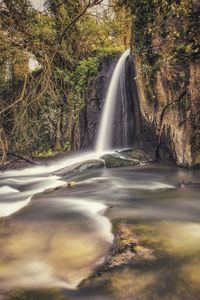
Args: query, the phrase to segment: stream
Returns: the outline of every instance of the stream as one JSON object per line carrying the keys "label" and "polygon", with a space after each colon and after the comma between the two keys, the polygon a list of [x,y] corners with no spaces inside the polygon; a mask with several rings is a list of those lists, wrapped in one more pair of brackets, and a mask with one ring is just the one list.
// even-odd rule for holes
{"label": "stream", "polygon": [[[59,177],[53,174],[54,166],[38,167],[19,171],[8,171],[0,175],[0,228],[0,299],[46,299],[176,299],[198,299],[200,290],[200,212],[199,187],[177,187],[177,183],[181,181],[190,182],[200,182],[200,170],[187,170],[173,166],[158,164],[147,164],[133,167],[106,169],[88,170],[69,176],[68,173]],[[83,289],[77,287],[83,279],[87,277],[96,266],[102,263],[113,241],[112,226],[118,223],[125,223],[131,226],[141,242],[155,251],[156,261],[135,267],[129,266],[119,269],[113,270],[109,285]],[[70,188],[52,189],[70,180],[76,182],[75,186]],[[55,166],[59,166],[58,161]]]}

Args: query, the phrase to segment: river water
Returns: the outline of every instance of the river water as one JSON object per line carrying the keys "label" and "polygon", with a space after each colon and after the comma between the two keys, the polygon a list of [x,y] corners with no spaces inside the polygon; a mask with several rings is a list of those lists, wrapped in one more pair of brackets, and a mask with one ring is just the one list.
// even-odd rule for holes
{"label": "river water", "polygon": [[[31,169],[24,171],[13,171],[0,174],[0,299],[113,299],[199,299],[200,285],[200,206],[199,195],[200,189],[196,187],[177,187],[177,182],[184,181],[200,182],[200,170],[187,170],[173,166],[157,164],[151,164],[133,167],[91,170],[72,175],[57,176],[41,169]],[[137,266],[128,266],[114,270],[108,284],[84,289],[77,288],[82,279],[86,278],[96,266],[102,262],[113,241],[112,224],[123,223],[130,225],[142,244],[154,250],[156,258],[154,262]],[[75,187],[52,190],[56,186],[62,185],[67,181],[76,181]]]}

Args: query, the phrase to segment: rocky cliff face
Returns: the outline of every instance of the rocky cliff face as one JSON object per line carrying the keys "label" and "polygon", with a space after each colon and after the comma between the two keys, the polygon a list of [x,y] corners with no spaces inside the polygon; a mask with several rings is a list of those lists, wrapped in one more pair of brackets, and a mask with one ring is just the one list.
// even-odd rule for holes
{"label": "rocky cliff face", "polygon": [[[198,79],[200,74],[199,65],[192,63],[182,67],[178,70],[174,68],[170,69],[163,67],[155,73],[154,78],[153,86],[156,102],[151,102],[148,95],[148,87],[144,79],[137,74],[141,63],[137,57],[135,64],[136,74],[136,80],[138,88],[142,118],[142,129],[141,142],[145,148],[150,146],[156,152],[157,158],[164,160],[174,160],[178,165],[189,166],[193,166],[200,163],[200,124],[199,120],[200,112],[200,103],[199,99],[200,91]],[[182,73],[185,77],[185,81],[178,78]]]}
{"label": "rocky cliff face", "polygon": [[[126,128],[128,135],[128,146],[138,145],[153,156],[161,160],[173,161],[179,165],[186,166],[197,166],[200,162],[200,106],[199,97],[200,93],[199,78],[200,73],[199,64],[195,62],[180,63],[170,69],[168,65],[161,65],[153,74],[151,83],[141,74],[142,62],[139,55],[136,55],[133,49],[134,64],[132,60],[127,63],[126,68],[126,110],[127,116],[124,115],[123,109],[120,103],[120,89],[119,92],[119,102],[115,112],[115,131],[113,135],[113,147],[117,147],[123,144],[122,138],[123,132],[122,123],[122,119],[128,116],[128,128]],[[87,101],[80,115],[80,149],[90,149],[94,148],[98,127],[107,90],[113,71],[120,56],[109,56],[102,59],[98,76],[89,85]]]}
{"label": "rocky cliff face", "polygon": [[143,35],[141,35],[141,29],[136,22],[138,17],[139,23],[139,16],[135,16],[135,22],[133,26],[132,50],[135,60],[135,80],[138,89],[141,113],[141,135],[140,140],[144,147],[149,148],[156,153],[157,159],[175,161],[178,165],[187,166],[196,166],[200,164],[200,86],[199,82],[200,70],[200,63],[199,59],[200,55],[199,39],[197,34],[200,6],[196,0],[192,4],[183,0],[178,3],[164,7],[160,10],[159,14],[150,7],[153,18],[149,18],[148,22],[144,21]]}
{"label": "rocky cliff face", "polygon": [[[128,120],[129,125],[126,130],[129,134],[129,145],[137,144],[142,148],[155,156],[158,160],[172,161],[181,166],[191,167],[200,165],[200,85],[199,81],[200,75],[200,50],[199,27],[200,5],[199,1],[189,1],[185,0],[175,1],[162,0],[158,3],[149,1],[144,5],[144,0],[120,0],[129,8],[133,15],[133,22],[131,47],[133,56],[132,68],[128,66],[126,72],[127,109],[129,116]],[[109,57],[103,59],[98,77],[93,82],[90,86],[85,108],[80,117],[81,137],[81,148],[91,148],[94,144],[103,103],[111,76],[118,57]],[[119,104],[116,113],[115,123],[116,131],[113,136],[113,145],[120,145],[120,140],[122,128],[121,121],[124,117]]]}

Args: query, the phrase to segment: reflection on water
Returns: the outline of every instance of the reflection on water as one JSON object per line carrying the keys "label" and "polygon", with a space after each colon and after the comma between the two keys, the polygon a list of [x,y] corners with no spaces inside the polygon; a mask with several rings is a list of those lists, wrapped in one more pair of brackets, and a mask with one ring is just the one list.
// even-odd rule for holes
{"label": "reflection on water", "polygon": [[[17,175],[10,174],[1,175],[0,188],[0,215],[5,215],[5,204],[9,207],[10,213],[17,212],[7,218],[0,219],[0,288],[3,295],[7,289],[12,289],[6,299],[14,300],[19,299],[55,299],[130,300],[137,299],[152,300],[182,300],[199,299],[200,288],[200,212],[199,189],[188,186],[184,188],[177,187],[177,183],[182,180],[200,182],[200,170],[186,170],[174,167],[158,165],[150,165],[131,168],[92,170],[71,176],[70,180],[76,181],[76,187],[70,189],[62,188],[55,191],[48,190],[33,197],[26,207],[20,210],[11,210],[15,205],[19,205],[34,194],[42,191],[43,187],[47,189],[61,185],[66,180],[64,174],[61,178],[44,174],[37,175],[36,172],[28,177],[22,172]],[[101,276],[94,288],[76,289],[82,278],[86,277],[107,253],[113,238],[111,232],[111,222],[115,224],[121,222],[126,223],[137,236],[141,244],[148,248],[153,249],[156,259],[152,261],[142,261],[119,268],[114,268],[101,282]],[[42,291],[41,287],[51,289]]]}
{"label": "reflection on water", "polygon": [[[193,223],[169,222],[166,221],[162,222],[150,222],[140,222],[130,225],[139,238],[142,244],[153,249],[156,256],[156,260],[152,262],[148,263],[143,262],[124,270],[132,280],[132,284],[137,283],[136,287],[129,291],[127,297],[121,296],[122,299],[145,299],[198,299],[200,290],[200,224]],[[137,280],[133,280],[136,276]]]}
{"label": "reflection on water", "polygon": [[1,262],[1,275],[3,272],[3,278],[0,277],[5,288],[5,285],[23,286],[51,286],[51,284],[72,288],[79,282],[80,278],[87,275],[87,267],[98,259],[98,256],[94,255],[95,250],[99,247],[98,243],[90,243],[90,239],[95,237],[91,235],[84,236],[80,233],[76,233],[76,238],[68,230],[56,224],[54,228],[57,233],[52,232],[51,228],[52,224],[45,221],[43,224],[31,224],[31,225],[24,223],[25,230],[20,230],[13,236],[7,237],[6,242],[1,249],[1,254],[3,258],[3,262]]}
{"label": "reflection on water", "polygon": [[[14,216],[9,223],[3,224],[0,237],[1,248],[0,267],[0,287],[16,287],[20,286],[27,287],[48,287],[57,286],[67,288],[74,289],[81,280],[88,275],[91,269],[105,254],[112,241],[111,228],[110,222],[103,216],[97,214],[106,208],[104,204],[85,201],[79,205],[73,200],[42,198],[44,199],[34,199],[32,204]],[[83,204],[85,207],[83,211]]]}

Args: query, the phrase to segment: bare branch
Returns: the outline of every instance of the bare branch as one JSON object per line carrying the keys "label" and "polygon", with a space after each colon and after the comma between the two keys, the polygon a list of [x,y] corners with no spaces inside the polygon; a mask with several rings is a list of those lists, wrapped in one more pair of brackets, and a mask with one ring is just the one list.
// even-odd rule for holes
{"label": "bare branch", "polygon": [[20,97],[14,102],[2,110],[0,111],[0,115],[2,114],[17,104],[22,101],[23,101],[25,92],[26,91],[27,81],[27,77],[26,75],[25,80],[23,86],[23,87]]}
{"label": "bare branch", "polygon": [[82,11],[68,24],[61,35],[60,40],[60,44],[61,44],[64,37],[64,36],[71,26],[76,24],[77,21],[86,13],[88,9],[100,4],[103,0],[95,0],[91,2],[91,0],[89,0],[88,3]]}

